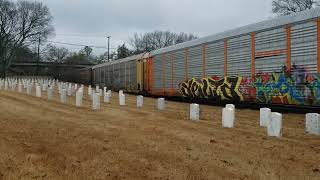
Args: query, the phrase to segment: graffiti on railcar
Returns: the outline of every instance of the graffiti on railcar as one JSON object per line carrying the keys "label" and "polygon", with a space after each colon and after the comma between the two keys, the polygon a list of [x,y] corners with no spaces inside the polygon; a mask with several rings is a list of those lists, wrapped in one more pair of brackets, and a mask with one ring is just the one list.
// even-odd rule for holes
{"label": "graffiti on railcar", "polygon": [[260,73],[256,74],[255,78],[238,76],[236,77],[225,77],[227,78],[210,77],[199,80],[195,78],[185,81],[179,84],[180,93],[185,97],[196,99],[208,99],[232,101],[255,101],[261,103],[305,105],[320,105],[320,74],[310,73],[305,69],[294,65],[289,72],[285,66],[280,72],[268,73]]}
{"label": "graffiti on railcar", "polygon": [[284,71],[280,73],[261,73],[256,75],[255,81],[254,85],[256,89],[256,96],[257,102],[269,103],[278,104],[285,104],[308,105],[320,105],[320,81],[319,74],[312,74],[303,68],[294,66],[290,72]]}
{"label": "graffiti on railcar", "polygon": [[202,98],[221,100],[226,100],[243,101],[243,97],[239,90],[242,79],[241,77],[236,77],[230,78],[226,77],[226,78],[216,80],[215,78],[204,78],[200,81],[196,80],[197,79],[193,78],[187,81],[185,81],[179,84],[180,93],[184,96],[186,97],[193,98],[199,98],[204,99]]}

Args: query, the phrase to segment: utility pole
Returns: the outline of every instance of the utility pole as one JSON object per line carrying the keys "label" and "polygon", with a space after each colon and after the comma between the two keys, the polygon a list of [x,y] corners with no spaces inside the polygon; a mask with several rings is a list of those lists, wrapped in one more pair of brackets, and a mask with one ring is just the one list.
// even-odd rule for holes
{"label": "utility pole", "polygon": [[110,48],[109,50],[110,46],[110,38],[111,36],[106,37],[108,38],[108,63],[110,59],[110,50],[109,52]]}
{"label": "utility pole", "polygon": [[40,55],[40,50],[41,38],[39,34],[38,42],[37,55],[36,73],[36,76],[38,76],[39,67]]}

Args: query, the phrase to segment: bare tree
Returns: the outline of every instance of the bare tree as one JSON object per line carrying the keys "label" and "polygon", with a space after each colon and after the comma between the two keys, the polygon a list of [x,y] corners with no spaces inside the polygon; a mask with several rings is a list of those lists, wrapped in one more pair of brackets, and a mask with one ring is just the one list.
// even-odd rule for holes
{"label": "bare tree", "polygon": [[170,32],[171,31],[153,31],[155,32],[151,32],[143,34],[139,34],[135,33],[130,39],[130,44],[133,46],[135,54],[142,53],[142,52],[155,50],[161,48],[167,47],[173,45],[188,41],[195,39],[199,38],[198,37],[192,34],[182,33],[179,34]]}
{"label": "bare tree", "polygon": [[90,60],[92,61],[89,61],[87,56],[84,53],[80,52],[74,52],[76,53],[71,53],[67,58],[65,61],[65,63],[70,64],[84,64],[86,65],[93,64],[93,62],[90,62],[95,60],[95,57],[92,57]]}
{"label": "bare tree", "polygon": [[183,43],[184,42],[193,40],[199,38],[193,34],[183,33],[183,32],[177,35],[175,40],[175,44]]}
{"label": "bare tree", "polygon": [[89,58],[90,57],[93,50],[91,47],[87,46],[85,46],[81,51],[80,49],[80,53],[86,54],[85,55]]}
{"label": "bare tree", "polygon": [[273,0],[272,5],[272,12],[279,15],[287,15],[298,12],[313,8],[314,7],[317,5],[319,5],[319,0]]}
{"label": "bare tree", "polygon": [[67,49],[63,47],[59,47],[49,44],[48,43],[45,54],[45,59],[50,62],[60,63],[64,63],[68,57],[69,53],[68,49]]}
{"label": "bare tree", "polygon": [[117,58],[120,59],[125,58],[131,55],[131,51],[127,48],[125,44],[121,45],[123,46],[118,46],[117,51]]}
{"label": "bare tree", "polygon": [[18,48],[25,45],[29,43],[30,44],[38,40],[47,38],[49,35],[53,33],[52,21],[52,17],[50,13],[48,8],[41,3],[37,2],[20,1],[16,2],[12,2],[8,0],[0,0],[0,77],[5,77],[6,70],[8,69],[15,54]]}

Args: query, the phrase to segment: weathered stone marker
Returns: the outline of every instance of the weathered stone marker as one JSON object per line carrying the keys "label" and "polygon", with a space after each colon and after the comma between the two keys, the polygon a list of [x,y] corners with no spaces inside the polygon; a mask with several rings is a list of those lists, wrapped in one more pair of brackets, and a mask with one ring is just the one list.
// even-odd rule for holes
{"label": "weathered stone marker", "polygon": [[18,92],[21,93],[22,91],[22,84],[20,82],[18,85]]}
{"label": "weathered stone marker", "polygon": [[58,93],[61,94],[62,86],[59,82],[58,87]]}
{"label": "weathered stone marker", "polygon": [[77,107],[81,107],[82,105],[82,91],[77,91],[76,94],[76,105]]}
{"label": "weathered stone marker", "polygon": [[49,101],[53,99],[52,98],[53,88],[51,87],[49,87],[47,91],[48,95],[47,93],[48,99]]}
{"label": "weathered stone marker", "polygon": [[226,104],[226,108],[229,108],[235,110],[235,105],[231,104]]}
{"label": "weathered stone marker", "polygon": [[91,84],[90,86],[89,84],[88,91],[88,95],[90,95],[91,97],[92,91]]}
{"label": "weathered stone marker", "polygon": [[99,89],[99,96],[102,96],[103,94],[103,90],[101,89]]}
{"label": "weathered stone marker", "polygon": [[92,91],[91,89],[90,100],[93,100],[93,94],[95,94],[96,93],[94,89]]}
{"label": "weathered stone marker", "polygon": [[267,127],[268,124],[271,120],[271,116],[272,114],[271,109],[267,108],[261,108],[260,111],[260,126],[265,127]]}
{"label": "weathered stone marker", "polygon": [[70,84],[68,87],[67,94],[68,96],[72,96],[72,86]]}
{"label": "weathered stone marker", "polygon": [[100,97],[99,93],[95,93],[91,96],[93,96],[92,104],[93,102],[92,106],[92,109],[95,110],[100,110]]}
{"label": "weathered stone marker", "polygon": [[30,95],[32,94],[32,86],[33,85],[29,84],[27,86],[27,94]]}
{"label": "weathered stone marker", "polygon": [[14,91],[15,91],[16,87],[16,84],[13,82],[11,82],[11,90]]}
{"label": "weathered stone marker", "polygon": [[140,95],[138,96],[137,97],[137,106],[138,108],[142,108],[143,106],[143,99],[144,97]]}
{"label": "weathered stone marker", "polygon": [[61,89],[60,100],[62,103],[67,103],[67,90],[65,89]]}
{"label": "weathered stone marker", "polygon": [[222,115],[222,127],[227,128],[233,128],[234,126],[235,115],[235,111],[232,107],[230,108],[223,108]]}
{"label": "weathered stone marker", "polygon": [[8,90],[8,83],[9,82],[5,81],[4,86],[4,90]]}
{"label": "weathered stone marker", "polygon": [[120,93],[119,96],[119,102],[120,106],[125,106],[126,104],[125,100],[126,101],[125,95],[122,93]]}
{"label": "weathered stone marker", "polygon": [[80,93],[81,91],[81,95],[83,99],[84,92],[84,88],[81,86],[78,90]]}
{"label": "weathered stone marker", "polygon": [[163,98],[158,98],[157,105],[157,109],[161,111],[165,110],[165,99]]}
{"label": "weathered stone marker", "polygon": [[320,135],[320,115],[316,113],[310,113],[306,114],[306,132],[312,134],[316,135]]}
{"label": "weathered stone marker", "polygon": [[42,87],[42,91],[46,91],[48,86],[47,84],[43,84]]}
{"label": "weathered stone marker", "polygon": [[109,90],[108,89],[107,94],[109,94],[110,99],[112,95],[112,92],[113,91]]}
{"label": "weathered stone marker", "polygon": [[273,112],[271,116],[271,121],[268,123],[267,128],[267,132],[268,136],[275,137],[281,137],[282,135],[282,114],[274,112]]}
{"label": "weathered stone marker", "polygon": [[110,94],[109,93],[105,93],[104,96],[104,103],[110,103]]}
{"label": "weathered stone marker", "polygon": [[199,104],[190,104],[190,120],[195,121],[199,120],[200,116],[200,108]]}
{"label": "weathered stone marker", "polygon": [[41,97],[41,86],[37,85],[36,88],[36,97]]}

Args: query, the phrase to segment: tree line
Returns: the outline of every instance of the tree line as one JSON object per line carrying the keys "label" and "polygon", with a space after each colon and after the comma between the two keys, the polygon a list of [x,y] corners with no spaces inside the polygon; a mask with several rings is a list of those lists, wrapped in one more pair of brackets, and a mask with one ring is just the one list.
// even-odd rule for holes
{"label": "tree line", "polygon": [[[96,64],[108,61],[108,56],[107,52],[98,56],[92,55],[92,48],[88,46],[83,47],[79,52],[70,52],[67,48],[58,46],[51,44],[46,45],[44,49],[37,48],[33,51],[30,45],[46,41],[49,38],[54,36],[54,28],[52,24],[53,19],[48,7],[40,2],[24,0],[20,1],[0,0],[0,77],[5,77],[6,72],[13,61],[17,61],[25,59],[32,61],[47,61],[55,63],[84,64]],[[131,36],[129,42],[130,48],[125,44],[118,46],[116,52],[112,52],[109,56],[111,60],[121,59],[135,54],[139,54],[145,52],[149,52],[161,48],[170,46],[192,40],[197,39],[197,35],[190,33],[176,33],[168,31],[161,31],[158,30],[140,34],[136,33]],[[278,16],[287,15],[313,8],[319,5],[319,0],[272,0],[272,12]]]}
{"label": "tree line", "polygon": [[[125,43],[117,47],[116,52],[111,52],[109,56],[111,60],[115,60],[124,58],[145,52],[149,52],[161,48],[166,47],[188,41],[199,38],[196,35],[184,33],[175,33],[168,31],[155,31],[142,34],[135,33],[130,39],[130,44],[132,47],[130,50]],[[108,56],[107,52],[103,53],[102,55],[96,56],[92,54],[92,47],[86,46],[78,52],[70,52],[67,48],[63,47],[59,47],[52,44],[48,44],[44,50],[43,60],[56,63],[82,64],[95,64],[102,63],[108,61]]]}
{"label": "tree line", "polygon": [[0,0],[0,77],[5,77],[6,71],[10,66],[13,59],[16,57],[18,48],[27,47],[33,43],[37,42],[40,39],[44,40],[48,38],[54,31],[52,24],[52,17],[48,8],[48,7],[39,2],[21,1],[14,2],[7,0]]}

